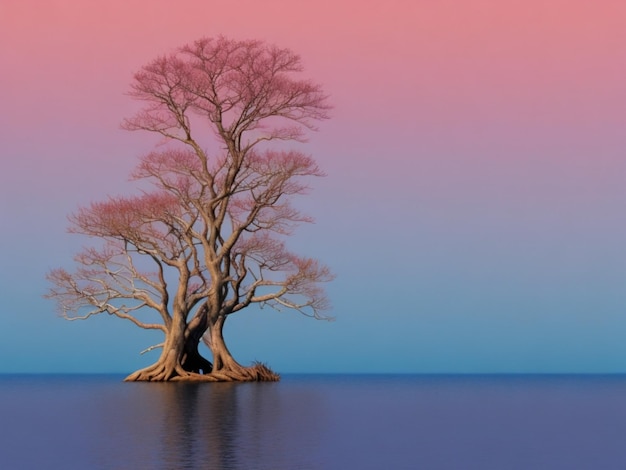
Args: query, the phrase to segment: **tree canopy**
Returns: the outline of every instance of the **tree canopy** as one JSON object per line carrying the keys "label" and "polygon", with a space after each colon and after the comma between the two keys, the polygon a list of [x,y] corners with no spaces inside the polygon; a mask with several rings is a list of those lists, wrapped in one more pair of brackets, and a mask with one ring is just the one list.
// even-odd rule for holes
{"label": "tree canopy", "polygon": [[[299,224],[312,221],[293,205],[293,197],[308,192],[307,178],[324,175],[312,157],[284,143],[304,143],[307,131],[315,129],[315,123],[328,117],[330,106],[321,86],[298,76],[302,71],[301,58],[292,51],[256,40],[239,41],[221,37],[199,39],[149,63],[134,75],[130,95],[144,104],[140,112],[124,121],[124,129],[148,131],[162,136],[161,144],[142,157],[131,176],[134,180],[150,182],[150,188],[137,195],[115,197],[80,208],[70,216],[70,232],[97,238],[101,243],[76,254],[76,270],[55,269],[47,275],[52,284],[48,296],[56,300],[61,314],[69,319],[84,319],[102,312],[128,320],[141,328],[161,330],[165,336],[159,361],[130,375],[126,380],[277,380],[279,376],[263,365],[240,366],[231,355],[223,339],[223,323],[231,315],[253,304],[289,309],[320,319],[330,307],[322,285],[333,278],[328,268],[316,260],[290,252],[285,241]],[[212,362],[202,357],[197,350],[202,338],[212,352]]]}

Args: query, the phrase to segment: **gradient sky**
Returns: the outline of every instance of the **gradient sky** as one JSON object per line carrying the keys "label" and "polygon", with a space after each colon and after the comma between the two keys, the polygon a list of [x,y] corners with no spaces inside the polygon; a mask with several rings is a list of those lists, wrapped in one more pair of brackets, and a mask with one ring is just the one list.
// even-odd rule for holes
{"label": "gradient sky", "polygon": [[84,240],[66,233],[66,216],[78,206],[113,194],[133,192],[126,178],[138,155],[151,149],[153,137],[120,130],[119,123],[137,106],[125,95],[133,72],[157,55],[202,36],[224,34],[234,38],[260,38],[294,50],[303,56],[307,75],[324,85],[334,104],[333,119],[324,123],[305,147],[329,174],[300,205],[317,218],[317,224],[301,228],[289,246],[324,260],[338,276],[329,287],[336,322],[319,322],[293,314],[254,310],[231,317],[225,335],[234,356],[243,363],[261,359],[280,372],[626,372],[626,5],[623,1],[549,0],[323,0],[314,2],[239,0],[122,0],[3,0],[0,4],[0,299],[0,372],[129,372],[156,360],[157,351],[141,356],[138,352],[160,340],[158,334],[143,331],[124,321],[105,317],[70,323],[56,316],[52,302],[43,299],[46,271],[69,262]]}

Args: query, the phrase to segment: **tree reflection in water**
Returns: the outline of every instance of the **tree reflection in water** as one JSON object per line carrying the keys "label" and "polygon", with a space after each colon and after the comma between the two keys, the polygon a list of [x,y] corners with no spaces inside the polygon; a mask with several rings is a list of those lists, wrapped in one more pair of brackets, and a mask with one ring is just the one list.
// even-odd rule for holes
{"label": "tree reflection in water", "polygon": [[294,468],[313,465],[309,458],[316,454],[311,447],[316,447],[319,442],[321,427],[320,398],[317,394],[304,390],[290,390],[288,394],[281,393],[281,383],[165,383],[151,385],[149,393],[161,404],[157,407],[152,407],[153,411],[161,410],[162,420],[158,433],[161,443],[158,464],[165,468],[219,468],[238,469],[261,468]]}

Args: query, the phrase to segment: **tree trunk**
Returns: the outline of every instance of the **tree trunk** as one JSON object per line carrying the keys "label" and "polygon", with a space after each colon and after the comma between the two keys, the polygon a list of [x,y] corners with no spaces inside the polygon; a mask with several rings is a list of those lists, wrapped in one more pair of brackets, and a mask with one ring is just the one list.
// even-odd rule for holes
{"label": "tree trunk", "polygon": [[243,367],[235,361],[225,343],[223,336],[223,328],[225,321],[225,316],[220,315],[216,320],[212,321],[209,327],[210,347],[213,355],[214,371],[219,372],[234,371]]}
{"label": "tree trunk", "polygon": [[160,358],[153,365],[135,372],[127,377],[125,381],[168,381],[177,376],[185,376],[187,372],[182,365],[182,361],[185,350],[185,333],[186,323],[182,315],[175,315],[168,331],[167,331]]}
{"label": "tree trunk", "polygon": [[211,339],[207,342],[213,354],[213,368],[210,376],[220,381],[278,381],[280,376],[261,363],[256,363],[249,367],[245,367],[239,364],[233,357],[226,345],[223,336],[223,327],[227,316],[221,315],[209,321],[208,337]]}
{"label": "tree trunk", "polygon": [[199,340],[202,336],[200,328],[188,328],[182,316],[173,321],[167,333],[160,358],[153,365],[135,372],[127,377],[125,381],[153,381],[157,382],[174,381],[207,381],[211,382],[224,381],[278,381],[281,377],[262,364],[256,363],[249,367],[242,366],[233,358],[224,341],[223,332],[225,317],[221,316],[210,322],[207,334],[211,340],[209,346],[212,352],[214,360],[213,364],[201,356],[198,351]]}

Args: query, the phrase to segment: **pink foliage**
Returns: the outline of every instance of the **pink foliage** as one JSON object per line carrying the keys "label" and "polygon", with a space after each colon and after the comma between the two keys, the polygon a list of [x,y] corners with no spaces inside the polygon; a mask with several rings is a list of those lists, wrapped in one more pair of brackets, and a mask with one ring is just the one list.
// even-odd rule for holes
{"label": "pink foliage", "polygon": [[226,133],[231,136],[238,136],[244,132],[259,129],[273,117],[280,117],[294,122],[299,125],[279,125],[265,130],[262,139],[300,140],[303,136],[300,125],[312,128],[314,120],[325,119],[330,108],[320,86],[308,80],[295,79],[293,75],[302,70],[300,57],[289,50],[267,45],[259,40],[235,41],[222,37],[214,39],[204,38],[179,49],[171,55],[159,57],[136,74],[131,96],[148,102],[148,106],[134,117],[125,122],[126,128],[152,130],[183,141],[189,141],[191,126],[188,110],[192,110],[217,125],[216,134]]}
{"label": "pink foliage", "polygon": [[[146,105],[123,125],[130,130],[144,130],[164,136],[166,143],[141,158],[131,177],[151,183],[154,189],[132,197],[113,197],[79,209],[70,219],[72,232],[105,239],[104,247],[84,249],[76,258],[78,268],[74,274],[54,269],[48,277],[55,286],[50,293],[67,308],[84,304],[94,306],[93,312],[107,311],[140,324],[132,315],[134,309],[146,305],[160,312],[166,324],[169,320],[169,278],[177,279],[175,306],[188,314],[193,305],[218,299],[216,304],[201,310],[216,315],[227,315],[256,302],[311,312],[316,317],[329,306],[320,284],[333,278],[328,269],[313,259],[297,256],[287,251],[284,238],[300,223],[313,220],[293,207],[292,197],[308,192],[307,177],[324,176],[312,157],[296,150],[269,150],[264,147],[273,140],[303,141],[305,129],[314,129],[314,122],[328,117],[329,106],[319,84],[297,78],[302,69],[300,58],[293,52],[258,41],[236,41],[220,37],[213,39],[204,38],[150,62],[135,74],[130,95]],[[208,136],[219,150],[212,155],[205,146]],[[231,297],[220,299],[213,287],[217,286]],[[155,271],[141,269],[147,262]]]}
{"label": "pink foliage", "polygon": [[139,233],[152,223],[167,220],[168,216],[181,215],[180,205],[175,195],[167,192],[154,192],[135,197],[123,197],[111,198],[104,202],[94,202],[89,207],[78,209],[80,210],[69,218],[73,224],[69,231],[95,236],[122,238],[129,237]]}

